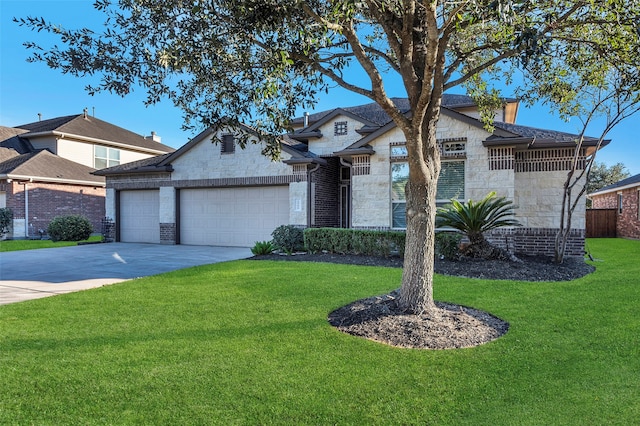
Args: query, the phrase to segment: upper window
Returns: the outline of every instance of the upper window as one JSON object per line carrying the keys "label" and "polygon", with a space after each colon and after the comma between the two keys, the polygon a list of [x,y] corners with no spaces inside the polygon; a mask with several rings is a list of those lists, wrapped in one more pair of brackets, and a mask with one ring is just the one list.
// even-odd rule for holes
{"label": "upper window", "polygon": [[103,146],[95,145],[94,148],[94,168],[101,169],[109,167],[116,166],[120,164],[120,150]]}
{"label": "upper window", "polygon": [[222,138],[221,149],[221,153],[226,154],[234,153],[235,149],[234,136],[232,135],[223,135]]}
{"label": "upper window", "polygon": [[[443,161],[441,164],[441,170],[437,185],[436,204],[443,205],[447,203],[452,199],[463,200],[465,196],[465,161]],[[396,162],[391,164],[391,188],[392,228],[406,228],[406,204],[405,187],[409,177],[409,167],[407,162]]]}
{"label": "upper window", "polygon": [[336,136],[347,135],[348,132],[347,121],[340,121],[338,122],[334,122],[334,135]]}

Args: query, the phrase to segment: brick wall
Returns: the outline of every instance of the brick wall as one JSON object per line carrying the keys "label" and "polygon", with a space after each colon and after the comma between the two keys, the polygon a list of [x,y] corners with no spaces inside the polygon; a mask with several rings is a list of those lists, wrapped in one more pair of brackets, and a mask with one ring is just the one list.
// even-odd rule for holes
{"label": "brick wall", "polygon": [[[57,216],[80,215],[87,217],[90,221],[95,232],[100,232],[102,219],[105,215],[105,188],[74,185],[32,182],[27,184],[28,198],[28,214],[27,223],[30,236],[37,236],[39,229],[46,230],[50,221]],[[22,219],[21,223],[24,224],[25,214],[25,185],[18,182],[13,182],[8,185],[6,194],[7,206],[12,209],[14,216],[14,221]],[[24,229],[14,229],[15,237],[24,236]]]}
{"label": "brick wall", "polygon": [[[555,240],[558,229],[552,228],[532,228],[522,227],[510,229],[507,228],[494,230],[487,234],[487,239],[497,246],[515,253],[523,255],[533,255],[554,256],[555,248]],[[572,229],[568,238],[565,255],[571,257],[581,257],[584,255],[585,229]]]}
{"label": "brick wall", "polygon": [[619,237],[626,238],[640,239],[640,222],[638,210],[639,208],[639,204],[640,188],[635,187],[622,191],[622,213],[619,213],[617,221],[617,234]]}
{"label": "brick wall", "polygon": [[606,194],[600,195],[592,198],[592,208],[597,209],[617,209],[617,193],[608,193]]}
{"label": "brick wall", "polygon": [[176,244],[176,223],[160,223],[160,244]]}
{"label": "brick wall", "polygon": [[340,169],[339,158],[333,157],[324,159],[328,161],[326,166],[321,166],[317,171],[312,174],[312,181],[315,185],[315,219],[314,226],[319,227],[338,227],[340,222],[339,209],[339,185]]}
{"label": "brick wall", "polygon": [[[640,220],[638,211],[640,207],[640,186],[623,190],[619,193],[613,192],[593,197],[592,202],[593,208],[604,209],[616,209],[617,213],[616,232],[618,237],[625,238],[640,239]],[[621,193],[622,197],[622,212],[619,211],[618,198]]]}

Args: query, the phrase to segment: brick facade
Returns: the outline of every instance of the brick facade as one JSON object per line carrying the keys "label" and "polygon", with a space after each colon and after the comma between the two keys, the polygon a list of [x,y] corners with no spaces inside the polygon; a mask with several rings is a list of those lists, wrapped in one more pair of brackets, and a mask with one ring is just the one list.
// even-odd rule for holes
{"label": "brick facade", "polygon": [[[497,246],[507,250],[516,254],[527,255],[555,256],[555,239],[559,229],[552,228],[531,228],[521,227],[519,228],[506,228],[494,230],[487,234],[487,239]],[[585,236],[586,234],[584,229],[572,229],[567,242],[565,256],[572,257],[583,257],[585,252],[584,249]]]}
{"label": "brick facade", "polygon": [[25,237],[25,198],[28,198],[28,216],[26,226],[28,237],[37,237],[40,230],[46,230],[52,219],[58,216],[79,215],[87,217],[91,223],[95,232],[101,232],[101,221],[105,214],[105,188],[77,185],[36,182],[26,183],[26,193],[25,191],[25,183],[14,181],[5,185],[6,191],[6,205],[13,211],[14,221],[13,238]]}
{"label": "brick facade", "polygon": [[312,174],[312,182],[314,183],[315,191],[314,209],[315,215],[313,222],[313,226],[318,227],[336,227],[340,226],[339,203],[340,166],[338,157],[326,158],[328,165],[320,167],[317,171]]}
{"label": "brick facade", "polygon": [[160,223],[160,243],[169,245],[176,244],[176,223]]}
{"label": "brick facade", "polygon": [[[606,193],[601,195],[596,195],[592,197],[592,205],[594,209],[616,209],[617,213],[616,230],[617,236],[623,238],[640,239],[640,186],[620,190],[619,191]],[[619,205],[619,196],[622,195],[622,206]]]}

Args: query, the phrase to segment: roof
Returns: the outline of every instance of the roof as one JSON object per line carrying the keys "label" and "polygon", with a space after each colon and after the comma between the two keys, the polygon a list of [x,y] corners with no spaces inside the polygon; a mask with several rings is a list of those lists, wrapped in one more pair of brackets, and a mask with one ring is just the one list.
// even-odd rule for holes
{"label": "roof", "polygon": [[105,182],[103,177],[95,176],[91,174],[95,169],[83,165],[63,158],[56,155],[47,150],[40,150],[20,155],[15,155],[0,163],[0,178],[7,179],[31,179],[35,181],[41,181],[89,185],[104,186]]}
{"label": "roof", "polygon": [[[485,145],[495,145],[512,144],[515,138],[519,138],[519,143],[526,144],[533,148],[538,148],[564,146],[575,146],[581,135],[564,132],[501,122],[494,122],[494,127],[513,133],[513,137],[506,137],[495,134],[491,136],[485,141]],[[584,136],[583,145],[592,147],[598,144],[599,139],[594,137]],[[602,147],[606,146],[611,140],[603,140],[601,144]]]}
{"label": "roof", "polygon": [[19,135],[29,132],[26,130],[2,126],[0,126],[0,147],[12,149],[21,154],[32,152],[33,148],[28,140],[21,138]]}
{"label": "roof", "polygon": [[168,172],[172,171],[171,166],[164,166],[160,164],[172,154],[170,153],[165,154],[140,160],[131,162],[94,171],[93,174],[98,176],[117,175],[121,174],[142,173],[164,172]]}
{"label": "roof", "polygon": [[618,182],[604,187],[598,190],[593,193],[589,194],[588,193],[589,197],[597,195],[600,195],[625,189],[637,187],[640,187],[640,174],[638,174],[619,181]]}
{"label": "roof", "polygon": [[157,153],[173,152],[173,148],[152,140],[125,129],[91,116],[82,114],[54,118],[16,126],[16,129],[22,130],[21,138],[30,138],[54,133],[71,135],[98,140],[108,144],[111,142],[119,144],[126,145],[146,151]]}

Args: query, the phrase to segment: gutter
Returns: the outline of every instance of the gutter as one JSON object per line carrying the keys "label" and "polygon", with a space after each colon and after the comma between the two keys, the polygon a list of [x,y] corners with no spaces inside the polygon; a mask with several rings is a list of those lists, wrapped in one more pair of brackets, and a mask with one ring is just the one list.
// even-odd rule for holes
{"label": "gutter", "polygon": [[102,182],[90,181],[86,181],[69,179],[57,178],[53,178],[33,176],[16,175],[8,174],[0,175],[0,179],[10,179],[18,181],[33,182],[46,182],[53,183],[76,184],[84,185],[88,186],[105,187],[106,183]]}
{"label": "gutter", "polygon": [[61,139],[72,138],[84,141],[122,148],[126,148],[130,150],[135,150],[146,153],[161,154],[167,154],[167,151],[154,150],[154,149],[142,147],[135,145],[127,144],[104,140],[96,138],[65,133],[57,131],[52,131],[48,132],[42,132],[23,134],[21,136],[28,139],[53,135]]}

